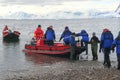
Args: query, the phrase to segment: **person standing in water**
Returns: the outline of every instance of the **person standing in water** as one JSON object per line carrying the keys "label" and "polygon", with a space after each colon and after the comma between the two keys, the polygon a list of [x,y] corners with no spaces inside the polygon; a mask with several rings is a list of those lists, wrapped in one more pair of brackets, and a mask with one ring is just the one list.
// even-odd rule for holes
{"label": "person standing in water", "polygon": [[71,60],[75,60],[76,59],[75,52],[76,44],[75,37],[75,33],[72,33],[70,37],[69,36],[70,49],[70,58]]}
{"label": "person standing in water", "polygon": [[100,42],[98,38],[95,33],[94,31],[92,34],[92,37],[90,41],[92,54],[93,58],[93,60],[98,60],[98,54],[97,56],[98,46],[99,41]]}

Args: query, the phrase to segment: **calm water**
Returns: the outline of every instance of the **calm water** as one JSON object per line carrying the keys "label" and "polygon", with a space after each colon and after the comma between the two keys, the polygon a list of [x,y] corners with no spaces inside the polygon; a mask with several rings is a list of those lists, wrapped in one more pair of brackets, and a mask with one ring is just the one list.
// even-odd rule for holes
{"label": "calm water", "polygon": [[[56,33],[56,40],[58,41],[60,37],[60,35],[64,29],[65,26],[69,26],[70,30],[77,33],[78,31],[79,33],[81,29],[86,29],[90,36],[91,37],[92,32],[96,32],[97,35],[100,39],[100,35],[103,29],[103,28],[107,28],[111,30],[112,31],[114,36],[116,37],[118,32],[119,30],[120,32],[120,18],[110,18],[104,19],[100,18],[102,19],[89,19],[71,20],[0,20],[0,30],[1,34],[0,35],[0,73],[3,72],[9,71],[24,70],[28,69],[29,67],[33,67],[37,65],[41,65],[48,64],[48,65],[53,64],[57,62],[66,61],[66,60],[68,61],[69,59],[57,57],[55,57],[44,55],[36,54],[34,55],[30,54],[26,54],[23,52],[22,51],[24,48],[24,44],[28,42],[32,37],[33,36],[33,32],[39,23],[40,24],[42,25],[42,30],[43,28],[44,32],[49,25],[53,25],[54,29]],[[21,32],[20,41],[16,43],[6,43],[2,41],[2,31],[5,24],[6,26],[6,24],[12,29],[19,30]],[[111,56],[111,60],[116,61],[116,57],[115,53],[112,53]],[[103,60],[103,56],[102,54],[103,53],[99,54],[99,61],[101,61]],[[89,45],[89,56],[91,56],[91,52],[90,47]],[[91,59],[91,58],[92,57],[88,58]]]}

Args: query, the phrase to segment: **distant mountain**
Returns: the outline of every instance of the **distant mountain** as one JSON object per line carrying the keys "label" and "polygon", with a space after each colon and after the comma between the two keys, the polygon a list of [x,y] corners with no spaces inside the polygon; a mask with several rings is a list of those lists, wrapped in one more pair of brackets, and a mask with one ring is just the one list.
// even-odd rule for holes
{"label": "distant mountain", "polygon": [[120,15],[120,3],[118,7],[118,8],[114,11]]}
{"label": "distant mountain", "polygon": [[43,19],[43,18],[46,19],[77,19],[82,17],[83,13],[79,12],[65,11],[59,11],[55,12],[43,15],[44,16],[38,16]]}
{"label": "distant mountain", "polygon": [[119,5],[115,11],[113,12],[98,12],[98,15],[95,17],[120,17],[120,3]]}
{"label": "distant mountain", "polygon": [[5,18],[10,19],[36,19],[37,17],[38,16],[34,14],[30,14],[25,12],[14,12],[16,13],[11,13],[8,15],[2,18],[4,18],[7,19]]}
{"label": "distant mountain", "polygon": [[112,17],[120,17],[120,4],[117,9],[113,12],[108,11],[104,12],[103,12],[96,10],[90,10],[85,12],[75,11],[59,11],[43,14],[37,15],[24,12],[21,12],[9,13],[10,14],[3,17],[0,17],[0,18],[7,19],[73,19],[88,18],[97,18]]}

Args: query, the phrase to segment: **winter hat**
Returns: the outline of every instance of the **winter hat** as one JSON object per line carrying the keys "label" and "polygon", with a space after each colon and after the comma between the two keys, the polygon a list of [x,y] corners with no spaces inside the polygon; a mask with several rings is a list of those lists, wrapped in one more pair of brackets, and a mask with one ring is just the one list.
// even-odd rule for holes
{"label": "winter hat", "polygon": [[68,26],[66,26],[65,29],[68,29]]}
{"label": "winter hat", "polygon": [[106,28],[102,30],[104,31],[102,32],[108,32],[110,30]]}
{"label": "winter hat", "polygon": [[51,25],[48,27],[52,29],[54,27]]}
{"label": "winter hat", "polygon": [[93,32],[92,35],[95,35],[97,33]]}
{"label": "winter hat", "polygon": [[41,27],[41,25],[38,25],[38,27]]}
{"label": "winter hat", "polygon": [[66,25],[65,30],[69,30],[68,25],[67,27]]}

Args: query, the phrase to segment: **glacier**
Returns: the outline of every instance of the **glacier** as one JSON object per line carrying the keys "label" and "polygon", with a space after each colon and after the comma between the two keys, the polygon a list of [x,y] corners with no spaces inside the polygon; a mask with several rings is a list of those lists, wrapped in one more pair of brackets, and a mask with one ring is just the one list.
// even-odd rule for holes
{"label": "glacier", "polygon": [[103,12],[96,10],[90,10],[85,12],[75,11],[58,11],[46,14],[40,14],[38,15],[25,12],[19,12],[21,11],[13,13],[9,13],[8,15],[4,16],[0,16],[1,19],[73,19],[88,18],[100,18],[115,17],[120,17],[120,3],[119,5],[115,11],[109,11]]}

